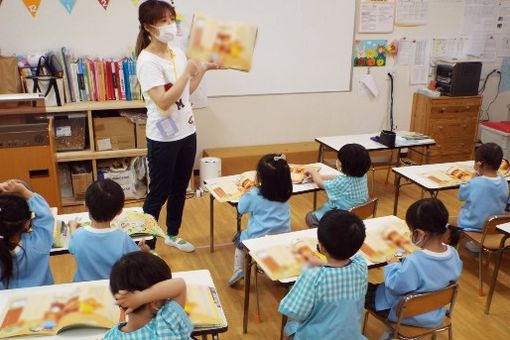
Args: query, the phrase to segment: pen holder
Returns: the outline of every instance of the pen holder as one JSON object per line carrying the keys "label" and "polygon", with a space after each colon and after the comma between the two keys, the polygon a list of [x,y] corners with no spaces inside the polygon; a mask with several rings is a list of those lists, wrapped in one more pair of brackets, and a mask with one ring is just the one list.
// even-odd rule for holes
{"label": "pen holder", "polygon": [[382,130],[380,134],[380,140],[379,142],[384,145],[391,148],[395,146],[396,134],[395,132],[387,130]]}

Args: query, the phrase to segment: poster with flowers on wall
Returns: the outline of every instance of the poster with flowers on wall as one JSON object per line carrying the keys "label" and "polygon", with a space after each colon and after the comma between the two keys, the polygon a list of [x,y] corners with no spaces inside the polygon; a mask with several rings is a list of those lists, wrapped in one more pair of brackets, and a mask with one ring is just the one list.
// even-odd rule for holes
{"label": "poster with flowers on wall", "polygon": [[386,65],[386,59],[387,57],[386,52],[387,40],[354,40],[354,61],[353,65],[356,67],[381,67]]}

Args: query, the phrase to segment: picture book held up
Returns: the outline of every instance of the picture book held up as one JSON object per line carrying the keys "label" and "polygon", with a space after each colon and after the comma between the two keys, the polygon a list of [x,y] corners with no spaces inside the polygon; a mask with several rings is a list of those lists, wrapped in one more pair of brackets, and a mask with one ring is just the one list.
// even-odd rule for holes
{"label": "picture book held up", "polygon": [[225,68],[239,70],[248,72],[251,68],[257,35],[257,27],[250,24],[239,22],[222,22],[206,14],[200,13],[196,13],[193,18],[191,29],[187,54],[187,58],[208,62],[213,62]]}

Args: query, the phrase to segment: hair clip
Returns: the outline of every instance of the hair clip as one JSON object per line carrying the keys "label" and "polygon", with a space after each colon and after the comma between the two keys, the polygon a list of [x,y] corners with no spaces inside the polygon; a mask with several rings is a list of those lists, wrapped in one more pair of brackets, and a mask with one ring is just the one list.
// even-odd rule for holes
{"label": "hair clip", "polygon": [[281,160],[286,160],[286,158],[285,154],[281,153],[283,154],[280,154],[280,156],[274,156],[273,159],[275,162]]}
{"label": "hair clip", "polygon": [[0,239],[4,239],[4,236],[2,235],[0,235]]}

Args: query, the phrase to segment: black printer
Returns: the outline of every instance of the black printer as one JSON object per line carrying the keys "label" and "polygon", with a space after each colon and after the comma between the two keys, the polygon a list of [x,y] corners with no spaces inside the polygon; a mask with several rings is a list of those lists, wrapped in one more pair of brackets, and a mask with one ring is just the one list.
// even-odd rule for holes
{"label": "black printer", "polygon": [[482,62],[475,62],[438,62],[436,69],[436,82],[437,90],[441,92],[442,95],[451,96],[474,96],[478,94],[479,85],[482,66]]}

